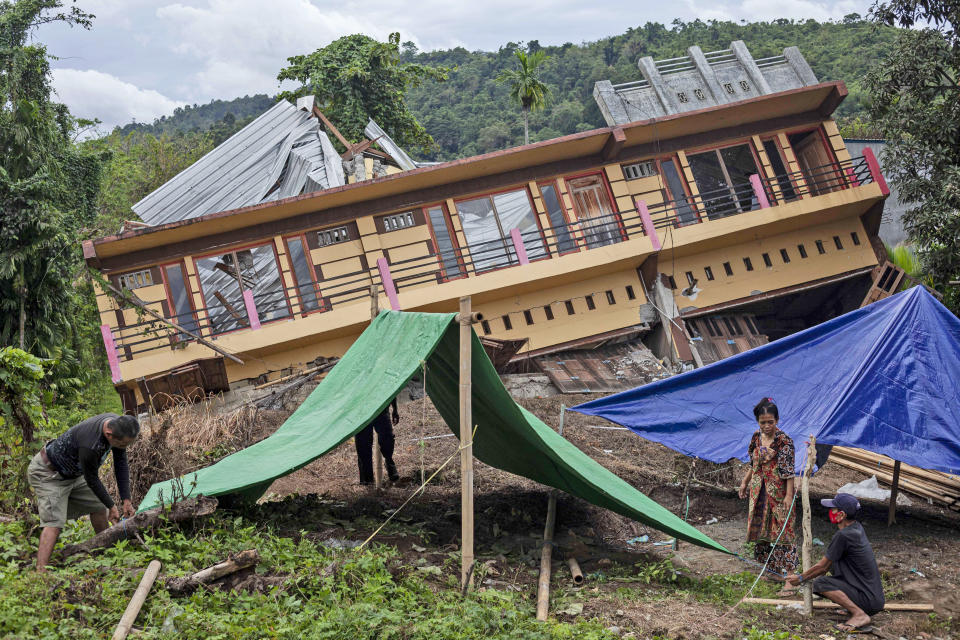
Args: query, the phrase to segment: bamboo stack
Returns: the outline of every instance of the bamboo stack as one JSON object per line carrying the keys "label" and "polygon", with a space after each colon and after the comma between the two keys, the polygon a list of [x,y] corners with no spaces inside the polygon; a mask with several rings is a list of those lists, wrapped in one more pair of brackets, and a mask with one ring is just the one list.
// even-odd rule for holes
{"label": "bamboo stack", "polygon": [[[960,511],[960,477],[938,471],[925,470],[908,464],[901,463],[900,474],[898,481],[899,488],[921,498],[927,499],[956,511]],[[875,475],[879,481],[892,486],[893,482],[895,461],[890,457],[873,453],[861,449],[839,446],[833,446],[829,460],[848,468],[870,475]]]}

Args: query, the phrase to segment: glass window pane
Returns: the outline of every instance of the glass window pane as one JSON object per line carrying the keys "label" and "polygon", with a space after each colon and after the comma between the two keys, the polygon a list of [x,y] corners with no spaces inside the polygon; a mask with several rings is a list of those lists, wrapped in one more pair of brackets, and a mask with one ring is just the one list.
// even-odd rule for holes
{"label": "glass window pane", "polygon": [[721,149],[720,154],[735,191],[735,196],[740,206],[741,211],[747,211],[759,209],[759,202],[754,193],[750,181],[750,175],[759,174],[759,170],[751,150],[747,143]]}
{"label": "glass window pane", "polygon": [[676,214],[679,224],[689,224],[697,221],[697,216],[687,198],[683,183],[676,166],[672,160],[666,160],[661,163],[662,171],[672,198],[676,204]]}
{"label": "glass window pane", "polygon": [[513,228],[519,229],[529,260],[545,257],[545,251],[543,242],[530,201],[527,191],[523,189],[494,195],[493,200],[511,257],[514,253],[510,235]]}
{"label": "glass window pane", "polygon": [[556,234],[558,246],[558,250],[563,253],[571,251],[576,248],[571,237],[563,212],[555,186],[551,184],[540,186],[541,195],[553,229]]}
{"label": "glass window pane", "polygon": [[720,158],[715,150],[702,153],[688,155],[688,161],[702,201],[709,218],[714,219],[737,212],[737,208],[731,195],[730,188],[720,162]]}
{"label": "glass window pane", "polygon": [[427,212],[437,245],[437,248],[444,273],[447,278],[456,278],[462,275],[457,253],[452,240],[442,206],[430,207]]}
{"label": "glass window pane", "polygon": [[772,140],[767,140],[763,142],[765,150],[775,174],[783,199],[787,201],[793,200],[797,197],[791,182],[784,162],[776,143]]}
{"label": "glass window pane", "polygon": [[458,213],[469,248],[474,270],[478,272],[509,265],[505,244],[496,217],[492,201],[488,196],[456,203]]}
{"label": "glass window pane", "polygon": [[272,245],[265,245],[246,250],[236,252],[240,263],[244,287],[252,290],[260,322],[266,322],[289,316],[290,312],[287,302],[286,294],[280,275],[274,250]]}
{"label": "glass window pane", "polygon": [[297,287],[302,309],[306,311],[314,311],[320,307],[316,287],[313,282],[313,274],[304,251],[302,239],[297,237],[288,240],[289,253],[297,283]]}
{"label": "glass window pane", "polygon": [[217,334],[249,326],[240,286],[239,275],[234,262],[233,252],[218,256],[213,256],[197,259],[197,273],[207,308],[211,333]]}
{"label": "glass window pane", "polygon": [[[165,268],[167,282],[169,287],[171,307],[174,313],[172,320],[187,330],[197,332],[197,322],[194,315],[190,299],[190,294],[187,288],[181,265],[172,265]],[[183,335],[179,339],[189,340],[189,336]]]}

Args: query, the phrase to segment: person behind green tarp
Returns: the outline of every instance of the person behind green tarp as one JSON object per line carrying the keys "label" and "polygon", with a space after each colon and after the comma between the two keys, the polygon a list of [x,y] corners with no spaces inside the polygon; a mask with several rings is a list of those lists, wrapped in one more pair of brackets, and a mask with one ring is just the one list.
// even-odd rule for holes
{"label": "person behind green tarp", "polygon": [[388,407],[392,408],[392,421],[389,413],[389,408],[385,408],[376,418],[355,436],[355,443],[359,468],[360,484],[367,485],[374,483],[373,460],[373,434],[375,429],[378,437],[379,448],[384,460],[389,479],[394,482],[400,479],[393,457],[395,441],[393,426],[399,424],[399,417],[397,401],[395,396]]}

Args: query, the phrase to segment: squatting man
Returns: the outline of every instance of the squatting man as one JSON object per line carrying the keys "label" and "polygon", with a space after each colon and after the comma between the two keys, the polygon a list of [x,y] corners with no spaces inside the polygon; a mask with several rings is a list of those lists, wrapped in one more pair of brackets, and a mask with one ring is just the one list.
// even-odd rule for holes
{"label": "squatting man", "polygon": [[135,417],[104,413],[87,419],[73,426],[57,438],[48,442],[33,458],[28,467],[28,481],[36,496],[42,529],[37,556],[37,571],[44,572],[53,549],[66,520],[88,515],[94,530],[98,533],[120,519],[120,512],[99,478],[99,468],[112,450],[116,484],[121,500],[123,517],[132,517],[136,511],[130,498],[129,472],[125,449],[139,437],[140,425]]}

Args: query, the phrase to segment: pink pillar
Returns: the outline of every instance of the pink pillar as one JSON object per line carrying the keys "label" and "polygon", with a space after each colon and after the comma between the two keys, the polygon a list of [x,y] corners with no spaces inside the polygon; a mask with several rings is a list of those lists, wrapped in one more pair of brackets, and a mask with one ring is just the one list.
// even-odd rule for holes
{"label": "pink pillar", "polygon": [[247,289],[243,293],[243,298],[249,321],[250,329],[256,330],[261,328],[261,325],[252,290]]}
{"label": "pink pillar", "polygon": [[645,201],[640,198],[635,200],[645,233],[651,240],[654,250],[659,251],[661,248],[661,243],[658,237],[656,230]]}
{"label": "pink pillar", "polygon": [[865,147],[863,153],[863,155],[874,180],[879,186],[883,195],[886,196],[890,194],[890,190],[881,171],[880,166],[874,153],[870,147]]}
{"label": "pink pillar", "polygon": [[851,167],[846,167],[846,173],[850,186],[854,187],[859,186],[859,182],[856,177],[855,173]]}
{"label": "pink pillar", "polygon": [[397,311],[401,310],[395,284],[392,278],[386,258],[378,258],[377,264],[383,287],[391,306],[391,309]]}
{"label": "pink pillar", "polygon": [[117,351],[110,326],[107,324],[101,324],[101,332],[104,343],[110,369],[111,373],[112,382],[117,383],[122,381],[119,366],[119,360]]}
{"label": "pink pillar", "polygon": [[510,233],[512,240],[520,265],[524,265],[529,264],[529,260],[525,248],[519,228],[513,228]]}
{"label": "pink pillar", "polygon": [[770,204],[764,189],[760,178],[758,174],[751,174],[749,179],[761,208],[769,208]]}

